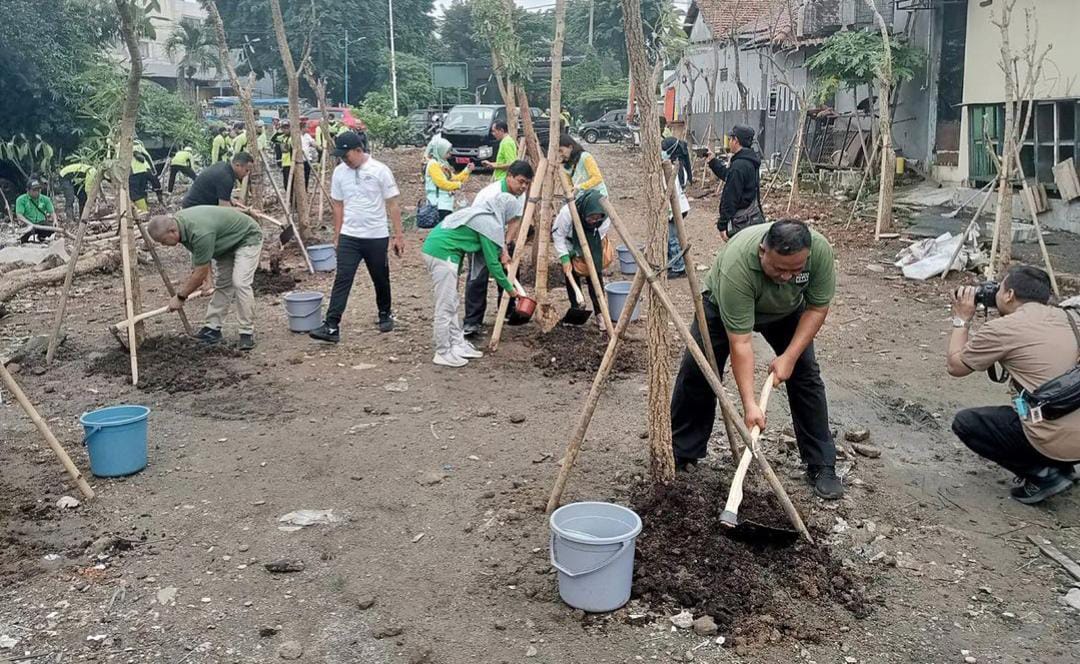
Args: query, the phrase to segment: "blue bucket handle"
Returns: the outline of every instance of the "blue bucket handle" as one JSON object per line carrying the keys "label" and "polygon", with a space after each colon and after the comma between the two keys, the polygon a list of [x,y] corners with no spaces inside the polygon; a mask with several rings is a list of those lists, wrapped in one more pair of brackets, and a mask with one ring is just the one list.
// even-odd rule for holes
{"label": "blue bucket handle", "polygon": [[609,565],[630,548],[627,540],[621,541],[619,550],[617,551],[600,564],[592,568],[583,571],[573,572],[562,566],[556,559],[555,548],[556,533],[553,531],[550,535],[549,551],[550,561],[551,565],[558,571],[572,578],[588,575],[601,569]]}
{"label": "blue bucket handle", "polygon": [[85,424],[83,425],[86,430],[85,434],[83,438],[82,443],[85,447],[87,445],[90,438],[94,435],[100,432],[104,427],[103,425],[95,424]]}

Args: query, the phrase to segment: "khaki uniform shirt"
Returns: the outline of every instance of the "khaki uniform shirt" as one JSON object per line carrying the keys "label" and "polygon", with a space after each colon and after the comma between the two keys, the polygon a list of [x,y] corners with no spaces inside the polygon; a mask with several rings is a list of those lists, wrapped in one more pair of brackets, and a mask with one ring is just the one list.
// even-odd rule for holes
{"label": "khaki uniform shirt", "polygon": [[[1056,307],[1029,302],[1024,304],[1013,314],[991,320],[971,335],[959,358],[971,371],[983,371],[998,361],[1010,373],[1014,381],[1027,391],[1035,390],[1046,382],[1067,372],[1076,365],[1080,353],[1075,336],[1067,320],[1065,311]],[[1043,455],[1058,461],[1080,461],[1080,411],[1075,411],[1055,420],[1044,420],[1038,423],[1022,422],[1028,440]]]}

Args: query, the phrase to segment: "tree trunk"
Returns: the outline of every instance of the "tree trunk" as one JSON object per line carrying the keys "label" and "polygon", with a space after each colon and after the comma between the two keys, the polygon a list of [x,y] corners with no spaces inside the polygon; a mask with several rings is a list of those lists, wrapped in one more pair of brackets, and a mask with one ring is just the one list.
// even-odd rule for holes
{"label": "tree trunk", "polygon": [[[118,188],[127,187],[130,174],[133,155],[133,143],[137,118],[140,102],[140,85],[143,69],[136,30],[138,8],[132,0],[114,0],[119,15],[121,36],[129,55],[130,65],[119,136],[117,140],[117,161],[113,169],[113,180]],[[141,311],[141,288],[137,269],[132,269],[130,298],[136,311]],[[118,207],[119,222],[126,227],[125,231],[131,236],[133,227],[132,213],[134,209],[122,210]],[[133,267],[138,265],[135,244],[130,242],[128,259]],[[141,343],[144,334],[145,326],[140,323],[135,326],[136,343]],[[123,196],[118,196],[117,201],[128,199]]]}
{"label": "tree trunk", "polygon": [[550,263],[547,250],[551,231],[550,227],[554,210],[553,196],[555,188],[555,177],[556,169],[561,168],[558,150],[560,135],[561,113],[561,70],[565,32],[566,0],[556,0],[555,13],[555,29],[551,53],[551,70],[549,140],[547,157],[548,165],[547,172],[543,175],[545,182],[539,225],[537,229],[536,281],[535,288],[540,311],[540,322],[542,329],[546,332],[554,326],[556,319],[549,298],[547,283],[548,268]]}
{"label": "tree trunk", "polygon": [[[667,243],[668,225],[661,156],[661,143],[656,105],[656,84],[652,68],[646,58],[640,4],[639,0],[621,0],[631,78],[639,83],[634,89],[640,119],[642,171],[647,232],[646,258],[652,266],[660,266],[660,281],[666,281]],[[648,300],[647,334],[648,338],[648,421],[650,452],[650,472],[654,484],[669,484],[675,476],[670,423],[671,364],[668,314],[659,299],[650,293]]]}
{"label": "tree trunk", "polygon": [[884,58],[878,75],[879,91],[879,110],[881,150],[881,165],[878,209],[875,236],[876,240],[882,232],[892,232],[894,226],[893,209],[893,198],[896,163],[895,151],[892,146],[891,125],[891,105],[893,78],[891,44],[887,25],[873,0],[864,0],[874,16],[883,40]]}
{"label": "tree trunk", "polygon": [[[522,121],[522,125],[525,139],[525,154],[530,163],[535,165],[539,164],[540,156],[540,146],[531,115],[530,107],[524,86],[518,85],[516,89]],[[538,174],[541,178],[543,174]]]}
{"label": "tree trunk", "polygon": [[297,66],[293,59],[287,38],[279,0],[270,0],[275,33],[287,78],[288,98],[288,112],[291,132],[292,152],[292,200],[286,202],[291,206],[293,201],[298,201],[296,218],[297,228],[302,240],[306,242],[311,238],[308,210],[305,204],[307,197],[303,166],[305,159],[302,148],[299,100],[299,75]]}
{"label": "tree trunk", "polygon": [[[249,152],[254,153],[259,150],[258,141],[258,126],[253,106],[251,91],[254,81],[250,81],[252,87],[241,85],[229,53],[224,26],[215,0],[206,0],[204,5],[208,13],[208,20],[214,30],[221,68],[227,73],[231,84],[239,99],[248,141],[247,146]],[[256,157],[254,166],[249,177],[247,202],[257,209],[262,209],[262,179],[261,160]],[[272,177],[271,173],[266,173],[266,177]]]}
{"label": "tree trunk", "polygon": [[991,261],[987,269],[987,277],[992,279],[1005,273],[1011,261],[1012,253],[1012,233],[1013,193],[1012,184],[1016,137],[1016,106],[1018,98],[1015,62],[1011,49],[1009,30],[1013,3],[1007,2],[1002,5],[1000,21],[996,23],[1000,33],[1001,69],[1005,77],[1004,126],[999,173],[999,187],[992,243]]}
{"label": "tree trunk", "polygon": [[[806,110],[807,106],[805,95],[798,94],[799,104],[798,116],[800,124],[797,130],[796,139],[792,161],[792,182],[786,212],[790,213],[793,203],[799,198],[800,188],[800,172],[805,140],[807,123]],[[777,171],[782,170],[782,163]]]}

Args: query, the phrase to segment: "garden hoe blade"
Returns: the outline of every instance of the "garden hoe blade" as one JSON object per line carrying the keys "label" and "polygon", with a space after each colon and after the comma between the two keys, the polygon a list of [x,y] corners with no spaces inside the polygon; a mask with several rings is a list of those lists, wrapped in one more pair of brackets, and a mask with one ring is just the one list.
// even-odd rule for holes
{"label": "garden hoe blade", "polygon": [[592,314],[592,310],[574,307],[569,308],[560,322],[561,325],[580,326],[586,323]]}
{"label": "garden hoe blade", "polygon": [[723,529],[734,539],[753,544],[760,544],[780,547],[792,545],[799,539],[800,535],[798,531],[791,529],[766,525],[747,519],[742,519],[735,528]]}
{"label": "garden hoe blade", "polygon": [[295,237],[295,233],[292,226],[290,225],[284,228],[279,235],[279,241],[281,246],[284,246]]}

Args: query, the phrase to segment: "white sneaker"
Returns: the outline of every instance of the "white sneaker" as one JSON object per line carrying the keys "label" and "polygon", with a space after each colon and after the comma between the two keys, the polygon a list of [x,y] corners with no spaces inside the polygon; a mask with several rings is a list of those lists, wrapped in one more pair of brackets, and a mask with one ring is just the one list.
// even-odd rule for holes
{"label": "white sneaker", "polygon": [[471,343],[466,341],[464,344],[453,347],[452,352],[455,355],[461,358],[468,359],[477,359],[483,357],[484,353],[476,348]]}
{"label": "white sneaker", "polygon": [[455,354],[456,353],[452,351],[445,354],[435,353],[433,360],[433,364],[454,368],[458,368],[468,364],[468,360]]}

